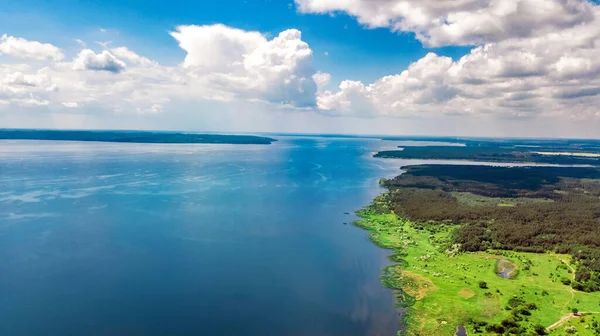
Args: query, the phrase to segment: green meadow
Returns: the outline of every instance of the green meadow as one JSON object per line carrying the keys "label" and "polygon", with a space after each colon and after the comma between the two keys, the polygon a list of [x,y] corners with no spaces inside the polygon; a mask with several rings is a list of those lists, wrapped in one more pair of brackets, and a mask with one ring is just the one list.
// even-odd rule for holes
{"label": "green meadow", "polygon": [[[390,257],[396,263],[383,270],[382,281],[384,285],[394,290],[398,306],[406,311],[405,318],[406,334],[424,336],[453,335],[458,326],[464,326],[469,335],[481,334],[486,335],[504,334],[509,335],[600,335],[600,293],[588,293],[576,291],[569,286],[575,272],[570,263],[570,256],[551,253],[540,254],[506,251],[460,252],[460,246],[452,243],[457,226],[437,222],[415,223],[399,217],[389,210],[384,197],[379,197],[368,207],[358,212],[360,219],[354,224],[369,231],[371,240],[379,246],[395,251]],[[498,273],[503,273],[507,278],[500,277]]]}

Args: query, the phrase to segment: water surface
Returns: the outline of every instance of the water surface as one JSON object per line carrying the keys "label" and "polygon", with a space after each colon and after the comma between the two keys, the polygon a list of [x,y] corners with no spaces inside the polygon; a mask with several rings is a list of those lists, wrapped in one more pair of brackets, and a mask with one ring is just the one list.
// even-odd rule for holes
{"label": "water surface", "polygon": [[375,140],[282,137],[276,144],[266,146],[121,144],[64,142],[4,141],[0,143],[0,335],[320,335],[337,336],[394,335],[400,324],[390,291],[381,287],[379,276],[389,253],[374,246],[363,231],[348,224],[355,216],[346,214],[368,204],[380,191],[378,179],[397,175],[401,161],[371,158],[370,154],[395,143]]}

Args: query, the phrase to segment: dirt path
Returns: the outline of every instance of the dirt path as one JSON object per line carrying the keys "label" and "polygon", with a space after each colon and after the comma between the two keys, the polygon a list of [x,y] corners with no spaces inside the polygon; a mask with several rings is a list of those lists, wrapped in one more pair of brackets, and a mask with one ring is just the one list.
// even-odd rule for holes
{"label": "dirt path", "polygon": [[580,312],[576,314],[570,313],[562,317],[556,322],[546,328],[547,331],[550,331],[559,327],[570,319],[573,318],[577,318],[587,314],[600,314],[600,312],[590,312],[586,313],[584,312]]}
{"label": "dirt path", "polygon": [[[568,267],[571,271],[571,281],[575,281],[575,269],[564,259],[558,257],[560,256],[555,255],[554,257],[558,260],[560,261]],[[566,310],[569,304],[574,298],[575,294],[575,290],[570,286],[569,287],[569,291],[571,298],[564,304],[562,310]],[[569,319],[568,315],[567,315],[562,318],[564,318]],[[556,323],[558,323],[561,321],[559,320],[560,321]],[[561,322],[559,325],[562,324]]]}
{"label": "dirt path", "polygon": [[566,322],[569,320],[569,319],[580,316],[572,313],[570,313],[562,317],[556,322],[546,328],[547,331],[550,331],[560,326]]}

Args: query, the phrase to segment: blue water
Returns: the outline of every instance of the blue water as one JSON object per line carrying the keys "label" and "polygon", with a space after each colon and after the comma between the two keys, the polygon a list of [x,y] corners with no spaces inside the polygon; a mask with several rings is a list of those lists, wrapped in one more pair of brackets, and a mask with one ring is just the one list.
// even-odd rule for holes
{"label": "blue water", "polygon": [[0,335],[270,335],[335,336],[394,335],[400,324],[390,291],[381,287],[379,276],[389,253],[372,245],[365,232],[349,224],[355,216],[346,214],[366,205],[379,193],[378,179],[398,175],[398,161],[371,158],[372,151],[394,148],[394,144],[379,140],[281,137],[273,145],[170,145],[19,141],[0,141]]}

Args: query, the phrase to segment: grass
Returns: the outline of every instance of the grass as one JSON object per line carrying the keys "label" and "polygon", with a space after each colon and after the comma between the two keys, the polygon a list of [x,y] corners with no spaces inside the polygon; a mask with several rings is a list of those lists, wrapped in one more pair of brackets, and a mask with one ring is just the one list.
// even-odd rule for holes
{"label": "grass", "polygon": [[[369,231],[371,240],[380,246],[394,251],[391,259],[400,263],[386,267],[381,280],[385,286],[396,290],[397,304],[406,309],[405,321],[408,335],[453,335],[458,325],[464,325],[471,336],[478,328],[484,334],[490,334],[483,325],[501,325],[503,321],[518,335],[537,335],[534,329],[537,325],[548,327],[576,308],[581,312],[600,313],[600,293],[577,292],[562,282],[573,279],[573,269],[569,264],[570,256],[550,253],[538,254],[503,251],[492,251],[472,253],[462,253],[459,246],[452,243],[452,236],[457,227],[440,223],[416,223],[400,218],[387,210],[384,198],[377,198],[372,205],[358,213],[361,218],[355,224]],[[518,271],[511,274],[512,279],[501,278],[496,273],[497,267],[504,265],[504,260],[513,263]],[[584,328],[577,324],[578,335],[596,335],[593,327]],[[563,335],[565,331],[562,326],[551,331],[549,335]],[[514,321],[519,327],[512,327],[506,321]],[[485,282],[487,288],[481,288],[481,282]],[[577,323],[570,320],[566,323]]]}
{"label": "grass", "polygon": [[600,334],[600,330],[597,329],[600,324],[600,314],[581,314],[581,316],[575,317],[570,319],[556,328],[552,334],[555,335],[587,335],[591,334],[596,335]]}

